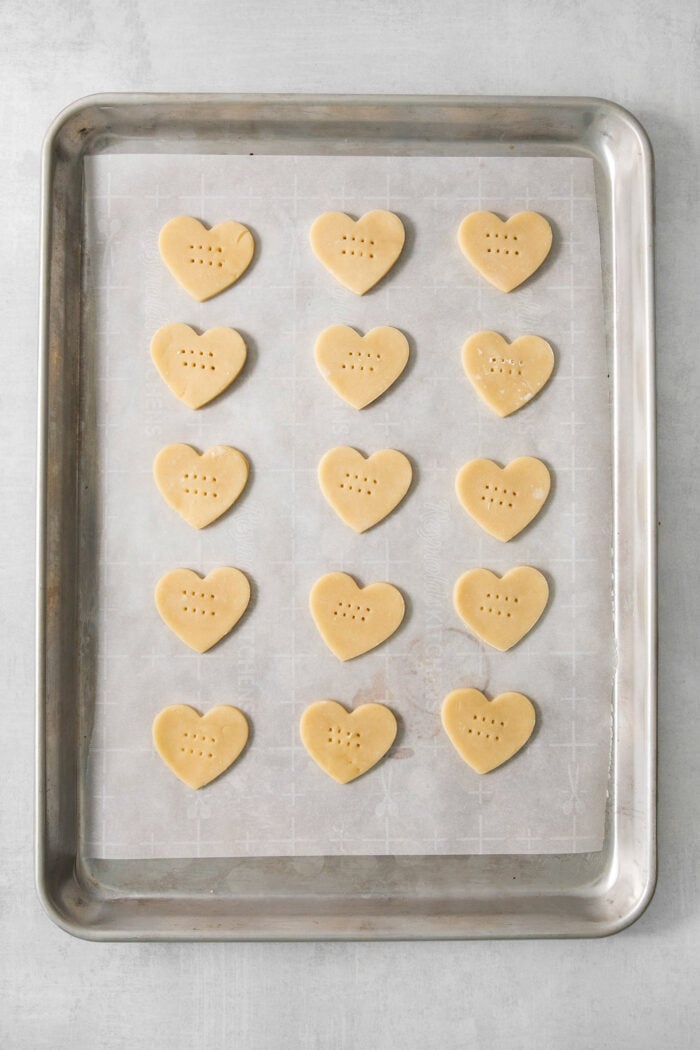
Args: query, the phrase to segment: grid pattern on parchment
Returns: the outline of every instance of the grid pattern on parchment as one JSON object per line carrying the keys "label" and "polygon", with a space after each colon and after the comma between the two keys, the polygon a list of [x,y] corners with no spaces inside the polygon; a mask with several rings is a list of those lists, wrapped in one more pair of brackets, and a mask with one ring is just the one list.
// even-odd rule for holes
{"label": "grid pattern on parchment", "polygon": [[[86,288],[97,433],[98,566],[97,693],[88,772],[87,851],[103,857],[504,852],[576,852],[601,846],[608,771],[613,654],[611,600],[611,425],[602,311],[600,260],[592,165],[588,160],[563,158],[156,157],[103,155],[87,161]],[[196,794],[167,772],[150,745],[150,722],[161,707],[179,701],[204,710],[216,703],[235,703],[252,722],[251,745],[232,771]],[[254,582],[253,606],[230,637],[203,657],[190,652],[162,625],[153,606],[153,585],[164,572],[181,564],[205,573],[220,564],[238,565]],[[325,778],[298,741],[298,720],[306,704],[325,695],[354,706],[369,699],[387,702],[399,717],[400,734],[390,756],[367,776],[344,788]],[[405,624],[387,644],[345,666],[322,643],[308,614],[308,591],[319,574],[336,569],[351,572],[363,583],[385,578],[401,588],[409,606]],[[471,638],[451,608],[452,583],[466,569],[482,565],[501,573],[514,564],[534,564],[550,578],[553,600],[538,626],[516,649],[502,655]],[[523,754],[481,779],[459,760],[440,728],[439,706],[447,691],[468,684],[495,693],[514,688],[530,695],[538,707],[538,729]],[[348,443],[367,453],[381,447],[401,448],[415,464],[416,484],[398,512],[366,535],[351,534],[323,501],[314,473],[324,450]],[[210,223],[234,217],[254,230],[257,258],[240,284],[205,304],[196,304],[176,285],[157,257],[157,231],[173,214],[194,214]],[[159,448],[176,440],[204,449],[220,442],[242,448],[252,465],[250,486],[233,511],[202,532],[194,531],[166,506],[152,482],[151,463]],[[240,329],[250,346],[247,368],[229,392],[197,413],[175,401],[151,364],[147,345],[158,326],[182,320],[202,330],[223,323]],[[533,525],[506,546],[487,536],[459,508],[452,487],[460,464],[479,455],[505,462],[526,453],[546,460],[555,482],[549,504]],[[335,208],[356,215],[375,207],[391,208],[405,219],[408,247],[388,278],[361,300],[340,287],[311,255],[307,230],[318,213]],[[338,399],[315,369],[312,346],[320,330],[333,323],[398,326],[410,337],[411,362],[395,388],[360,414]],[[527,331],[541,334],[553,344],[558,362],[550,385],[536,401],[508,420],[497,419],[479,402],[461,370],[460,349],[468,334],[486,327],[512,338]],[[479,278],[459,253],[455,233],[463,214],[480,207],[505,215],[528,207],[548,215],[557,233],[553,255],[534,280],[507,297]]]}

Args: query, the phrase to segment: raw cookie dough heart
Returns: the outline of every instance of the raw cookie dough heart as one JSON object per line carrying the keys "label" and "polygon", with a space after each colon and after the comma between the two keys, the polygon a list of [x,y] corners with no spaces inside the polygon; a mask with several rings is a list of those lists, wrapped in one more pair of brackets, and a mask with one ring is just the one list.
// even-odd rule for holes
{"label": "raw cookie dough heart", "polygon": [[549,344],[540,337],[532,335],[521,336],[509,344],[498,332],[482,331],[471,336],[463,346],[462,361],[466,374],[480,398],[500,417],[506,417],[524,406],[546,385],[552,373],[554,362],[554,354]]}
{"label": "raw cookie dough heart", "polygon": [[356,222],[343,212],[326,212],[314,221],[310,231],[311,245],[316,256],[326,268],[341,284],[359,295],[364,294],[378,282],[396,262],[404,246],[405,234],[403,224],[397,215],[387,210],[375,210],[365,214]]}
{"label": "raw cookie dough heart", "polygon": [[454,690],[444,700],[441,711],[442,724],[450,740],[462,759],[478,773],[486,773],[503,764],[522,748],[531,735],[535,724],[535,708],[525,695],[515,692],[504,693],[489,701],[480,690],[472,688]]}
{"label": "raw cookie dough heart", "polygon": [[191,409],[198,409],[216,397],[233,382],[243,367],[247,352],[245,342],[236,330],[225,327],[217,327],[198,335],[190,326],[180,323],[172,323],[160,328],[155,334],[151,342],[151,356],[161,376],[173,394]]}
{"label": "raw cookie dough heart", "polygon": [[342,572],[333,572],[323,576],[314,585],[310,593],[310,610],[320,634],[327,645],[340,660],[347,661],[378,646],[395,632],[403,620],[405,609],[403,597],[397,588],[387,583],[375,583],[360,589],[351,576]]}
{"label": "raw cookie dough heart", "polygon": [[221,445],[215,446],[201,454],[187,444],[172,444],[161,449],[155,459],[153,467],[156,484],[167,503],[177,511],[189,524],[198,529],[203,528],[218,518],[238,499],[246,484],[248,477],[248,461],[238,449]]}
{"label": "raw cookie dough heart", "polygon": [[154,746],[167,766],[189,787],[197,789],[211,782],[235,762],[245,747],[249,733],[248,722],[242,712],[233,706],[224,705],[216,706],[202,716],[192,706],[179,704],[163,708],[155,718],[152,729]]}
{"label": "raw cookie dough heart", "polygon": [[396,328],[385,326],[373,328],[362,337],[352,328],[345,325],[335,325],[324,330],[318,337],[315,348],[315,359],[320,372],[337,394],[356,409],[362,409],[380,397],[396,380],[404,370],[409,356],[409,346],[406,337]]}
{"label": "raw cookie dough heart", "polygon": [[189,295],[200,302],[206,301],[237,281],[249,266],[254,254],[254,239],[249,230],[240,223],[233,221],[219,223],[210,229],[193,217],[179,216],[168,221],[159,233],[159,250],[163,261],[173,276]]}
{"label": "raw cookie dough heart", "polygon": [[366,458],[355,449],[347,446],[341,446],[330,450],[321,459],[318,469],[319,482],[324,496],[343,522],[359,533],[366,531],[387,516],[402,500],[411,484],[412,472],[410,461],[400,452],[390,449],[381,450]]}
{"label": "raw cookie dough heart", "polygon": [[460,248],[468,260],[489,282],[502,291],[509,292],[520,285],[538,269],[547,257],[552,243],[552,230],[546,219],[536,212],[528,211],[517,213],[504,222],[496,215],[487,211],[478,211],[467,215],[460,224],[458,236]]}
{"label": "raw cookie dough heart", "polygon": [[300,722],[300,733],[302,741],[309,754],[322,770],[339,783],[344,784],[350,782],[369,770],[386,754],[395,739],[397,731],[396,718],[388,707],[377,703],[365,703],[353,711],[347,711],[341,704],[330,700],[318,700],[305,709]]}
{"label": "raw cookie dough heart", "polygon": [[250,585],[248,579],[240,570],[230,567],[219,567],[204,577],[189,569],[179,568],[166,573],[157,583],[155,593],[156,608],[167,626],[188,646],[200,653],[207,651],[232,630],[247,608],[250,598]]}
{"label": "raw cookie dough heart", "polygon": [[523,638],[538,621],[546,606],[549,594],[548,584],[542,573],[530,566],[519,566],[510,570],[501,577],[484,568],[473,569],[462,575],[455,584],[453,599],[456,611],[475,635],[488,644],[501,651],[508,650]]}
{"label": "raw cookie dough heart", "polygon": [[544,463],[533,457],[519,457],[503,468],[489,459],[475,459],[463,465],[456,477],[456,493],[463,507],[486,532],[505,543],[520,532],[535,518],[542,508],[550,490],[550,474]]}

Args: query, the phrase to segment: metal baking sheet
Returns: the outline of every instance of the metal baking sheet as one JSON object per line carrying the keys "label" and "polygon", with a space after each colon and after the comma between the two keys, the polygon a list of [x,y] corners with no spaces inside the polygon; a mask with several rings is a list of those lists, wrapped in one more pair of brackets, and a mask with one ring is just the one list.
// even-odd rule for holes
{"label": "metal baking sheet", "polygon": [[[628,115],[611,104],[588,100],[329,99],[132,97],[85,99],[56,121],[46,146],[45,371],[42,409],[48,409],[39,450],[45,532],[40,539],[39,710],[39,886],[48,909],[70,931],[90,937],[420,937],[607,933],[628,922],[641,910],[653,887],[653,515],[651,425],[650,154],[642,131]],[[90,860],[85,849],[85,763],[95,700],[95,583],[85,551],[98,511],[85,468],[86,452],[100,419],[81,379],[86,370],[80,258],[84,234],[84,158],[104,151],[144,153],[229,153],[456,156],[592,157],[596,170],[614,406],[615,537],[614,548],[615,627],[618,659],[614,701],[614,743],[604,848],[600,853],[565,855],[430,857],[258,857],[179,860]],[[70,869],[56,874],[56,857],[71,860]],[[41,451],[48,440],[51,457]]]}

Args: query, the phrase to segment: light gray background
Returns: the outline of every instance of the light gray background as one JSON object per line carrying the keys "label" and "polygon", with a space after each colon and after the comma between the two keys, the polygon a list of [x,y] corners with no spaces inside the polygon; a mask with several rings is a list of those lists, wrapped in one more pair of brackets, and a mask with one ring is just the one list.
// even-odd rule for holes
{"label": "light gray background", "polygon": [[[0,978],[0,1043],[6,1050],[229,1048],[272,1050],[278,1048],[481,1048],[695,1048],[700,1017],[698,995],[700,780],[697,689],[692,691],[700,569],[697,548],[698,484],[693,445],[698,439],[697,304],[699,271],[696,248],[700,150],[699,11],[693,0],[598,0],[594,2],[462,0],[239,3],[223,0],[187,5],[160,0],[52,3],[5,0],[0,9],[0,93],[3,175],[0,196],[4,250],[0,257],[3,372],[0,424],[7,459],[3,474],[2,631],[4,680]],[[73,941],[46,920],[34,894],[32,864],[33,662],[33,520],[40,141],[57,109],[80,95],[105,90],[188,90],[571,94],[605,95],[630,108],[648,129],[656,152],[661,554],[660,771],[660,881],[647,915],[629,930],[605,941],[425,944],[155,945],[95,945]]]}

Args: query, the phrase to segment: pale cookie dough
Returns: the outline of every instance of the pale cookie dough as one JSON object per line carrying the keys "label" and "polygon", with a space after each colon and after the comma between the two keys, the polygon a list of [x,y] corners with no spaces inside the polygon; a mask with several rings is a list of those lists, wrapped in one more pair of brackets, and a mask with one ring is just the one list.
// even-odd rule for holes
{"label": "pale cookie dough", "polygon": [[151,342],[151,357],[162,378],[175,396],[190,408],[197,409],[214,399],[233,382],[240,372],[245,362],[247,353],[246,344],[238,332],[231,328],[219,327],[206,331],[199,336],[188,324],[173,323],[160,328],[155,334]]}
{"label": "pale cookie dough", "polygon": [[310,231],[311,246],[318,259],[341,284],[359,295],[363,294],[375,285],[395,264],[404,246],[405,232],[400,218],[394,213],[384,210],[376,210],[364,214],[358,221],[353,221],[347,214],[340,212],[326,212],[314,221]]}
{"label": "pale cookie dough", "polygon": [[194,218],[187,215],[170,219],[161,230],[158,241],[161,258],[172,275],[190,296],[200,302],[210,299],[237,281],[249,266],[254,254],[254,240],[250,231],[239,222],[231,221],[222,222],[210,229]]}
{"label": "pale cookie dough", "polygon": [[506,417],[524,406],[546,385],[552,373],[554,362],[554,354],[549,344],[540,337],[531,335],[521,336],[509,344],[498,332],[482,331],[473,335],[465,342],[462,353],[463,368],[479,397],[500,417]]}
{"label": "pale cookie dough", "polygon": [[184,520],[195,528],[201,529],[220,517],[238,498],[246,485],[249,471],[247,458],[237,449],[221,445],[215,446],[201,454],[187,444],[172,444],[161,449],[155,459],[153,467],[155,481],[166,502],[181,515]]}
{"label": "pale cookie dough", "polygon": [[473,633],[486,643],[501,651],[508,650],[521,640],[535,625],[546,607],[549,595],[548,584],[543,574],[531,566],[519,566],[510,570],[501,577],[484,568],[473,569],[462,575],[455,584],[453,598],[456,611]]}
{"label": "pale cookie dough", "polygon": [[549,471],[543,462],[533,457],[519,457],[503,468],[489,459],[475,459],[463,465],[456,477],[456,492],[462,506],[486,532],[505,543],[522,531],[540,512],[549,494],[551,481]]}
{"label": "pale cookie dough", "polygon": [[216,706],[202,716],[191,706],[180,704],[167,707],[160,711],[154,720],[152,730],[154,746],[164,762],[185,784],[194,789],[198,789],[215,779],[235,762],[245,747],[249,733],[248,722],[242,712],[233,706],[224,705]]}
{"label": "pale cookie dough", "polygon": [[373,402],[389,389],[404,370],[409,356],[409,343],[401,331],[389,326],[375,327],[361,337],[351,326],[335,325],[324,330],[318,337],[315,348],[316,363],[322,375],[337,394],[358,411]]}
{"label": "pale cookie dough", "polygon": [[504,222],[495,214],[485,211],[477,211],[466,216],[459,227],[458,239],[461,250],[471,264],[494,286],[504,292],[509,292],[524,282],[542,265],[550,250],[552,242],[552,231],[550,225],[542,215],[529,211],[517,213]]}
{"label": "pale cookie dough", "polygon": [[179,568],[166,573],[157,583],[155,593],[156,608],[166,625],[189,647],[200,653],[207,651],[233,629],[247,608],[250,598],[250,585],[248,579],[240,570],[230,567],[219,567],[204,577],[189,569]]}
{"label": "pale cookie dough", "polygon": [[522,748],[533,732],[536,718],[534,706],[525,695],[515,692],[504,693],[489,701],[480,690],[472,688],[454,690],[444,700],[441,711],[442,724],[448,736],[461,758],[479,774],[487,773],[506,762]]}
{"label": "pale cookie dough", "polygon": [[344,784],[352,781],[372,768],[387,753],[397,734],[396,718],[388,707],[377,703],[367,703],[350,712],[339,703],[329,700],[320,700],[313,703],[304,711],[300,723],[300,733],[303,744],[311,757],[321,769],[339,783]]}
{"label": "pale cookie dough", "polygon": [[375,583],[360,589],[351,576],[342,572],[333,572],[323,576],[314,585],[310,593],[310,612],[325,643],[340,660],[347,661],[376,647],[390,637],[399,627],[404,617],[405,605],[400,590],[388,583]]}
{"label": "pale cookie dough", "polygon": [[321,489],[327,501],[343,522],[359,533],[366,531],[386,517],[403,499],[411,485],[412,471],[410,461],[399,451],[388,449],[378,451],[366,458],[355,449],[347,446],[341,446],[328,451],[319,462],[318,476]]}

